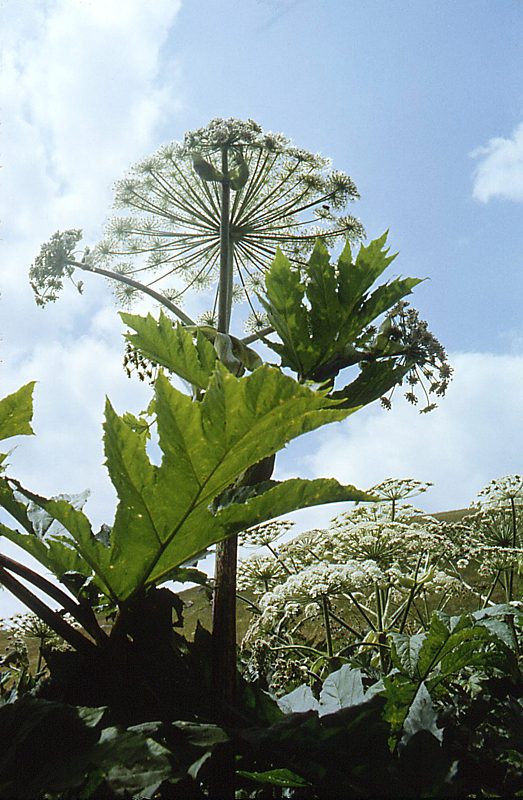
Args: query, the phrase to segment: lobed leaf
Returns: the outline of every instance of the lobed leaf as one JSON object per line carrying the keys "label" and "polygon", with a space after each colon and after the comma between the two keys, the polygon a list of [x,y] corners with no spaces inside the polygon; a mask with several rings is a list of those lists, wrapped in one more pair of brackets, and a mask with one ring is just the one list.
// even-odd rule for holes
{"label": "lobed leaf", "polygon": [[217,357],[215,350],[204,334],[196,329],[196,342],[193,341],[193,334],[180,324],[174,325],[171,319],[161,311],[158,321],[149,313],[146,317],[122,312],[120,315],[122,319],[135,333],[127,333],[125,338],[147,358],[160,365],[201,389],[205,389],[209,382]]}
{"label": "lobed leaf", "polygon": [[319,712],[320,716],[334,713],[344,708],[361,704],[365,701],[365,693],[360,670],[351,668],[349,665],[345,664],[338,670],[328,676],[324,682],[321,692],[319,702]]}
{"label": "lobed leaf", "polygon": [[434,708],[431,697],[424,682],[421,682],[415,695],[403,724],[404,733],[402,739],[402,743],[405,744],[413,736],[420,731],[427,731],[441,742],[443,735],[443,730],[437,726],[437,715]]}
{"label": "lobed leaf", "polygon": [[281,338],[283,345],[274,348],[281,355],[282,365],[291,368],[300,375],[307,374],[315,359],[315,350],[309,339],[309,315],[303,301],[305,290],[299,270],[292,268],[289,260],[278,250],[271,267],[266,274],[266,299],[260,296],[260,301],[266,310],[269,321]]}
{"label": "lobed leaf", "polygon": [[4,440],[19,435],[30,435],[34,433],[30,423],[33,415],[33,403],[32,399],[35,382],[32,381],[19,389],[15,392],[5,397],[0,400],[0,440]]}
{"label": "lobed leaf", "polygon": [[286,768],[279,768],[260,772],[256,772],[240,770],[236,773],[242,777],[247,778],[263,785],[267,785],[279,787],[292,788],[300,788],[310,786],[309,782],[294,772]]}
{"label": "lobed leaf", "polygon": [[[308,263],[296,267],[279,252],[266,275],[266,294],[259,298],[266,310],[270,322],[281,341],[266,343],[281,356],[283,366],[291,367],[302,380],[324,381],[333,379],[342,369],[371,360],[373,382],[385,387],[385,391],[403,378],[404,371],[394,372],[394,362],[400,353],[385,336],[385,350],[380,342],[372,340],[370,332],[378,319],[393,307],[421,281],[415,278],[397,279],[379,286],[369,295],[367,291],[396,256],[388,256],[389,250],[385,247],[386,233],[366,247],[362,246],[354,263],[349,245],[346,246],[336,265],[331,264],[328,249],[318,240]],[[369,375],[368,368],[367,373],[363,381],[367,387]],[[392,363],[378,362],[378,358],[387,359]],[[372,400],[381,395],[369,392]]]}

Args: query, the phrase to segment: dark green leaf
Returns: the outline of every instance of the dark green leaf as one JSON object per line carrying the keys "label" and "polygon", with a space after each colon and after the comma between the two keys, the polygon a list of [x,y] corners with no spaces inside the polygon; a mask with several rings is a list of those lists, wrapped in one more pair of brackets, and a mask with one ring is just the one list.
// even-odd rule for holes
{"label": "dark green leaf", "polygon": [[412,292],[412,289],[422,281],[421,279],[409,278],[404,279],[397,279],[389,283],[379,286],[362,304],[358,312],[358,321],[361,328],[370,324],[382,314],[388,310],[404,297]]}
{"label": "dark green leaf", "polygon": [[260,298],[280,342],[267,341],[268,345],[281,356],[283,366],[291,367],[303,379],[319,382],[332,381],[341,370],[357,364],[366,372],[345,391],[349,402],[359,405],[372,401],[403,379],[406,369],[393,369],[402,351],[385,337],[379,352],[375,352],[378,340],[371,340],[370,325],[377,325],[378,318],[388,311],[420,281],[413,278],[397,279],[377,287],[370,297],[366,292],[393,259],[385,247],[386,235],[362,248],[354,264],[348,244],[336,265],[331,264],[326,246],[318,241],[308,263],[295,267],[279,253],[266,275],[266,295]]}
{"label": "dark green leaf", "polygon": [[342,389],[332,393],[332,398],[342,400],[344,406],[355,409],[368,404],[376,400],[387,393],[393,387],[400,384],[409,369],[407,366],[396,366],[393,361],[361,363],[361,372],[355,380]]}
{"label": "dark green leaf", "polygon": [[309,782],[292,771],[285,768],[269,770],[263,772],[253,772],[238,770],[237,774],[242,777],[247,778],[261,784],[266,784],[274,786],[289,788],[299,788],[309,786]]}
{"label": "dark green leaf", "polygon": [[411,636],[393,632],[390,635],[392,646],[391,653],[393,665],[412,678],[416,677],[420,649],[425,638],[425,633],[419,633]]}
{"label": "dark green leaf", "polygon": [[0,706],[0,797],[21,800],[33,800],[46,792],[57,792],[80,785],[88,770],[100,732],[94,728],[92,718],[87,725],[76,708],[25,696],[17,702]]}
{"label": "dark green leaf", "polygon": [[159,786],[170,777],[172,771],[169,759],[170,752],[160,744],[149,737],[139,727],[124,730],[114,727],[103,729],[93,757],[98,771],[112,792],[118,797],[145,800],[154,796]]}
{"label": "dark green leaf", "polygon": [[380,237],[370,242],[368,246],[361,246],[355,262],[353,262],[350,246],[347,242],[338,262],[339,276],[339,289],[340,299],[348,314],[355,308],[357,304],[371,286],[392,262],[396,258],[397,254],[389,256],[389,249],[385,248],[388,231]]}
{"label": "dark green leaf", "polygon": [[267,312],[269,321],[281,338],[283,345],[274,347],[281,357],[283,366],[288,366],[300,375],[306,375],[315,359],[314,349],[309,340],[309,313],[303,302],[305,290],[299,270],[292,268],[289,260],[278,250],[270,269],[266,274],[266,299],[260,298]]}
{"label": "dark green leaf", "polygon": [[310,302],[310,317],[311,337],[315,344],[315,348],[321,351],[326,352],[332,349],[340,326],[340,319],[345,315],[345,310],[341,304],[338,294],[338,285],[336,271],[330,263],[329,253],[323,242],[318,239],[306,269],[308,279],[307,284],[307,296]]}
{"label": "dark green leaf", "polygon": [[203,724],[184,721],[176,721],[172,725],[183,734],[185,739],[193,746],[203,748],[212,748],[219,744],[225,743],[229,741],[229,737],[225,731],[217,725],[211,724]]}

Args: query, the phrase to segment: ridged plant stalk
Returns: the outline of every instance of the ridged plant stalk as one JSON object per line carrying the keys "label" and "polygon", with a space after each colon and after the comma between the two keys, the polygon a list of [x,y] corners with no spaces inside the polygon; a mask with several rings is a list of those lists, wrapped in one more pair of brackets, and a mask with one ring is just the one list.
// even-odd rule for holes
{"label": "ridged plant stalk", "polygon": [[[235,697],[236,654],[236,583],[237,561],[237,537],[235,536],[217,544],[216,553],[213,605],[213,687],[216,706],[219,716],[223,719],[226,710],[234,705]],[[227,148],[223,146],[221,154],[223,180],[221,182],[220,257],[220,267],[218,297],[218,331],[227,334],[229,330],[232,304],[232,286],[233,276],[232,245],[230,235],[230,181],[228,177],[228,155]]]}
{"label": "ridged plant stalk", "polygon": [[327,596],[323,594],[322,599],[322,609],[324,626],[326,638],[327,652],[329,657],[332,658],[334,653],[333,648],[332,634],[330,621],[329,608],[329,601]]}
{"label": "ridged plant stalk", "polygon": [[[512,539],[511,544],[513,549],[515,549],[517,545],[517,519],[515,501],[513,495],[510,498],[511,519],[512,527]],[[510,602],[513,600],[514,566],[511,566],[509,574],[508,594],[507,601]]]}

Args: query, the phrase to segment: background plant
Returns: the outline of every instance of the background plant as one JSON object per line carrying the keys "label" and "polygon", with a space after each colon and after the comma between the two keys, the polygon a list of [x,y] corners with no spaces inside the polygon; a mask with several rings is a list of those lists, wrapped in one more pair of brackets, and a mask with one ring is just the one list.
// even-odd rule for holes
{"label": "background plant", "polygon": [[[415,509],[404,501],[430,487],[416,480],[388,480],[368,490],[370,494],[383,498],[380,504],[363,504],[333,520],[328,530],[313,530],[278,544],[278,540],[288,529],[277,525],[261,526],[248,534],[244,542],[259,549],[254,555],[240,563],[239,584],[254,609],[251,626],[243,642],[248,671],[267,679],[275,691],[306,675],[313,683],[343,660],[350,661],[356,655],[369,667],[385,669],[390,661],[388,634],[417,634],[428,630],[434,610],[488,608],[501,600],[516,600],[517,581],[513,583],[513,596],[507,596],[510,572],[519,556],[519,549],[509,549],[506,542],[494,544],[490,529],[490,544],[477,534],[486,523],[484,514],[471,513],[453,523],[443,522]],[[518,476],[509,476],[492,484],[512,490],[520,485]]]}

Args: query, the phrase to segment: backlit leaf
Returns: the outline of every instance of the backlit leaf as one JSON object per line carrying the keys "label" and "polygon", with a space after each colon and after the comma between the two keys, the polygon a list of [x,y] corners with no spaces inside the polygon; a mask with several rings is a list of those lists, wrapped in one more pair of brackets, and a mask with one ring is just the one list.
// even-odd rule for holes
{"label": "backlit leaf", "polygon": [[179,376],[190,383],[202,389],[207,387],[217,356],[213,346],[201,332],[197,331],[195,344],[193,340],[193,334],[181,325],[174,325],[171,319],[161,311],[158,322],[150,313],[145,317],[123,312],[119,315],[125,323],[136,332],[126,334],[126,339],[147,358]]}
{"label": "backlit leaf", "polygon": [[[242,529],[302,507],[335,501],[367,499],[367,495],[351,486],[342,486],[332,479],[310,481],[295,479],[280,483],[266,482],[262,492],[214,510],[214,500],[237,482],[248,468],[281,449],[287,442],[330,421],[341,420],[350,413],[325,396],[302,385],[273,368],[264,365],[245,378],[236,378],[218,362],[206,391],[197,401],[179,391],[161,374],[156,383],[155,411],[162,459],[159,466],[149,461],[145,437],[107,403],[104,441],[107,468],[118,496],[118,506],[107,544],[95,536],[84,512],[64,499],[37,500],[41,508],[66,531],[66,536],[50,536],[40,539],[32,532],[9,535],[56,572],[95,573],[97,586],[112,598],[123,603],[146,586],[160,583],[173,575],[173,571],[206,550],[210,545]],[[66,563],[61,548],[72,545],[78,553],[77,563]],[[13,511],[22,513],[15,504]]]}
{"label": "backlit leaf", "polygon": [[34,433],[30,423],[33,415],[33,407],[32,396],[35,383],[34,381],[27,384],[16,391],[0,400],[0,440],[4,440],[19,435],[30,435]]}

